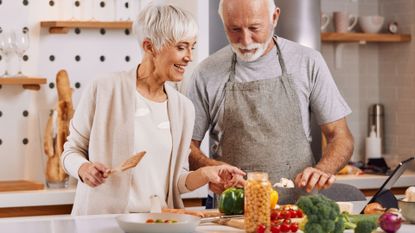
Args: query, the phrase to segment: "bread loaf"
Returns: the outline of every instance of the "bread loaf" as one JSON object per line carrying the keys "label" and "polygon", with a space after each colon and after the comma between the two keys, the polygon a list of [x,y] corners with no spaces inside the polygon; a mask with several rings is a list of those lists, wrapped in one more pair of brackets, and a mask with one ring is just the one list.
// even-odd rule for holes
{"label": "bread loaf", "polygon": [[[49,181],[56,182],[63,181],[69,176],[64,171],[60,162],[60,157],[63,151],[63,146],[69,134],[69,123],[73,116],[72,92],[68,76],[66,70],[62,70],[57,73],[56,81],[58,96],[58,101],[56,111],[58,113],[55,121],[53,112],[50,114],[45,131],[44,142],[44,150],[48,158],[46,170],[46,179]],[[54,128],[56,128],[56,137],[54,134]]]}

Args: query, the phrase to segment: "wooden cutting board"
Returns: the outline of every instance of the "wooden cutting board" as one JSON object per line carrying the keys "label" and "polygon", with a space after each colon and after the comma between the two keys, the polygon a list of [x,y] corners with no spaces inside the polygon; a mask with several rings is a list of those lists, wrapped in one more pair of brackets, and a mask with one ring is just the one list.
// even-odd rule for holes
{"label": "wooden cutting board", "polygon": [[40,190],[44,189],[44,184],[39,182],[24,180],[12,180],[8,181],[0,181],[0,192],[19,191],[36,190]]}

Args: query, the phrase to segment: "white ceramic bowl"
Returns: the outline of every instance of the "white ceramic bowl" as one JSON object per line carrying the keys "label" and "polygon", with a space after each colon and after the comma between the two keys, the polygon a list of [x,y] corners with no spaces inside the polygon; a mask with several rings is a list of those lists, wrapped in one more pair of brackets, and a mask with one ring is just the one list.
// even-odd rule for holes
{"label": "white ceramic bowl", "polygon": [[398,200],[398,204],[399,208],[401,211],[403,217],[408,221],[414,224],[415,222],[415,202],[410,202],[402,200],[404,199],[399,199],[401,200]]}
{"label": "white ceramic bowl", "polygon": [[380,16],[363,16],[359,17],[359,24],[363,32],[368,33],[378,33],[382,28],[384,21],[384,17]]}
{"label": "white ceramic bowl", "polygon": [[[119,225],[125,232],[132,233],[163,233],[167,232],[172,233],[189,233],[194,232],[196,227],[200,224],[200,218],[195,216],[182,214],[164,213],[135,213],[133,214],[126,214],[118,216],[116,219]],[[157,220],[155,219],[168,220],[176,220],[178,223],[146,223],[146,219],[150,219]]]}

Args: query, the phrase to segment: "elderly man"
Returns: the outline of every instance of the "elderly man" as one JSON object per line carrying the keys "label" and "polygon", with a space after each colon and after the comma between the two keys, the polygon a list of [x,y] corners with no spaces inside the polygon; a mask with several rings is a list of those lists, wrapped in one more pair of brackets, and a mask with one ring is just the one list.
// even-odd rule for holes
{"label": "elderly man", "polygon": [[[294,202],[299,196],[316,189],[323,189],[331,186],[335,180],[334,174],[348,162],[353,152],[353,139],[344,117],[352,112],[337,89],[330,72],[320,53],[280,37],[273,36],[280,12],[273,0],[220,0],[219,11],[230,44],[209,57],[198,66],[193,75],[194,80],[188,93],[196,108],[196,119],[189,161],[193,168],[222,163],[228,163],[246,170],[259,170],[268,172],[271,182],[277,182],[283,177],[295,180],[296,188],[282,191],[281,203]],[[314,113],[328,143],[320,161],[316,164],[310,145],[311,140],[310,113]],[[207,130],[210,130],[210,158],[206,157],[199,149],[201,141]],[[223,191],[223,186],[211,185],[210,188],[216,193]]]}

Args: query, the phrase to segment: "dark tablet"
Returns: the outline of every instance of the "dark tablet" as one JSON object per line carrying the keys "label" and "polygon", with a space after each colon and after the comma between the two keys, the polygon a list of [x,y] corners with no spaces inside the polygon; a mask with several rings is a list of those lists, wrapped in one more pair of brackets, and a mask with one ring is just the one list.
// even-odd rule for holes
{"label": "dark tablet", "polygon": [[[411,157],[407,159],[399,163],[399,164],[394,170],[391,174],[382,185],[376,193],[370,200],[368,203],[376,202],[380,203],[383,207],[388,208],[398,208],[397,200],[390,190],[409,165],[410,165],[413,160],[414,162],[414,157]],[[361,214],[363,214],[364,209],[366,206],[362,209]]]}

